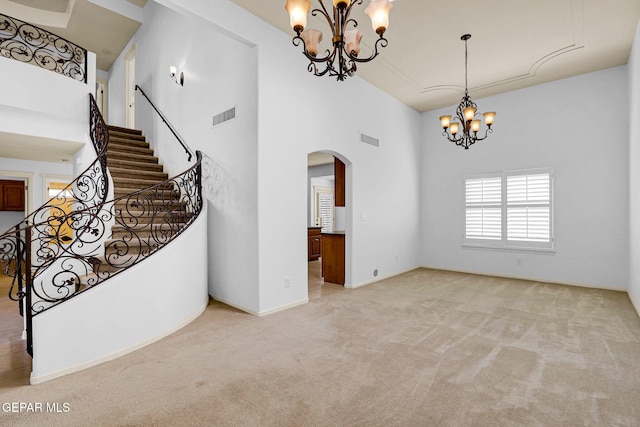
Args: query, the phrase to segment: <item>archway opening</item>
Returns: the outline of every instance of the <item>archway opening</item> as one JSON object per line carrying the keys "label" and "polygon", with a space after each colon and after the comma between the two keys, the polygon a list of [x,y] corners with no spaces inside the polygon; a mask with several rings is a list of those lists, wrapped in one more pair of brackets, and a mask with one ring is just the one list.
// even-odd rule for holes
{"label": "archway opening", "polygon": [[308,270],[308,296],[311,300],[343,290],[345,285],[348,281],[348,273],[349,269],[347,251],[349,235],[346,194],[348,186],[347,173],[350,163],[345,157],[338,153],[323,150],[308,154],[307,199]]}

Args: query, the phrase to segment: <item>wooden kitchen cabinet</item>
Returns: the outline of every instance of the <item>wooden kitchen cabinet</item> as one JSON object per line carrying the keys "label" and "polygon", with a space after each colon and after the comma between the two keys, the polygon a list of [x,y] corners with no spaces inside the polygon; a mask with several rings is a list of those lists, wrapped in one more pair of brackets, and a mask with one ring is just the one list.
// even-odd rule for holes
{"label": "wooden kitchen cabinet", "polygon": [[318,259],[321,255],[322,244],[321,227],[308,227],[308,261],[313,261]]}
{"label": "wooden kitchen cabinet", "polygon": [[322,233],[322,273],[325,282],[329,282],[344,285],[345,281],[345,236],[344,232],[334,232],[332,233]]}
{"label": "wooden kitchen cabinet", "polygon": [[0,211],[25,211],[25,189],[23,181],[4,180],[0,180]]}

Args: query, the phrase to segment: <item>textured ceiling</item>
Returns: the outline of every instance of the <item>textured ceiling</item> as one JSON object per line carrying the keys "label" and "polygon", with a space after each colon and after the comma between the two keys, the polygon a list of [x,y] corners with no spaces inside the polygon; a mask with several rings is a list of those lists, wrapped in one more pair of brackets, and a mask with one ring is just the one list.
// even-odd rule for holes
{"label": "textured ceiling", "polygon": [[[466,33],[473,34],[469,42],[469,92],[474,99],[615,66],[626,64],[640,16],[640,0],[547,0],[525,1],[503,0],[462,0],[452,3],[430,0],[396,0],[390,16],[390,25],[386,34],[389,44],[373,62],[359,65],[357,75],[420,112],[458,103],[464,91],[464,44],[459,37]],[[237,4],[287,33],[293,35],[283,0],[231,0]],[[363,43],[371,47],[376,39],[368,18],[362,12],[369,0],[365,1],[353,14],[364,34]],[[324,48],[330,39],[326,23],[310,15],[307,27],[324,31]],[[300,71],[306,72],[307,61],[300,52]],[[282,49],[301,49],[286,43]],[[318,7],[318,0],[312,0],[313,6]]]}

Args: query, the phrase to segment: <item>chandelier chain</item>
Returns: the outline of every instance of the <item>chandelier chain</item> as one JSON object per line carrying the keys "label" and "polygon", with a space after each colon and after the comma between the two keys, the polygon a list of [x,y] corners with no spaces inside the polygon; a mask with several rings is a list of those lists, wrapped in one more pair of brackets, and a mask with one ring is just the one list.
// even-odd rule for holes
{"label": "chandelier chain", "polygon": [[496,113],[492,112],[483,113],[482,116],[484,117],[487,128],[483,136],[478,135],[480,128],[480,120],[475,118],[480,113],[477,113],[477,106],[470,98],[468,92],[468,46],[467,41],[471,38],[471,34],[464,34],[461,38],[465,43],[465,88],[464,95],[457,107],[455,116],[445,115],[440,117],[441,124],[444,130],[443,135],[450,141],[466,149],[478,141],[486,139],[489,133],[493,132],[492,126]]}

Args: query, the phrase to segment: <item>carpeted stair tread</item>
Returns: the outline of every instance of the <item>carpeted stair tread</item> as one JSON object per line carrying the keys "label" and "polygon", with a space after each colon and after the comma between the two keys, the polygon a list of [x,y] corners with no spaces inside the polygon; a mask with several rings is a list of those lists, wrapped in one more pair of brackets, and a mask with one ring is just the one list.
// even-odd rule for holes
{"label": "carpeted stair tread", "polygon": [[154,163],[129,160],[113,159],[108,159],[107,163],[110,169],[117,168],[123,169],[144,170],[160,172],[164,171],[163,165]]}
{"label": "carpeted stair tread", "polygon": [[135,231],[135,233],[164,233],[177,230],[177,224],[164,223],[160,224],[151,224],[147,226],[144,230],[133,230],[129,227],[126,227],[120,223],[116,223],[112,228],[112,238],[116,235],[120,236],[131,233],[131,231]]}
{"label": "carpeted stair tread", "polygon": [[127,178],[123,178],[113,177],[114,188],[122,189],[129,188],[141,190],[150,187],[154,186],[164,181],[145,179]]}
{"label": "carpeted stair tread", "polygon": [[109,130],[110,134],[113,132],[119,133],[123,133],[137,135],[142,135],[142,131],[137,129],[133,129],[112,125],[106,125],[107,129]]}
{"label": "carpeted stair tread", "polygon": [[164,181],[168,179],[168,174],[163,172],[128,169],[119,168],[115,167],[110,168],[111,173],[114,178],[126,178],[143,179]]}
{"label": "carpeted stair tread", "polygon": [[108,154],[116,152],[123,153],[127,153],[147,155],[153,155],[153,149],[148,148],[131,146],[124,144],[115,143],[109,142],[107,152],[108,150]]}
{"label": "carpeted stair tread", "polygon": [[149,148],[149,143],[145,140],[138,140],[126,138],[114,137],[110,135],[110,139],[109,141],[110,145],[112,143],[121,145],[125,145],[144,148]]}
{"label": "carpeted stair tread", "polygon": [[108,157],[107,164],[111,160],[120,160],[135,161],[145,163],[158,164],[158,158],[154,156],[142,154],[133,153],[116,151],[108,151]]}

